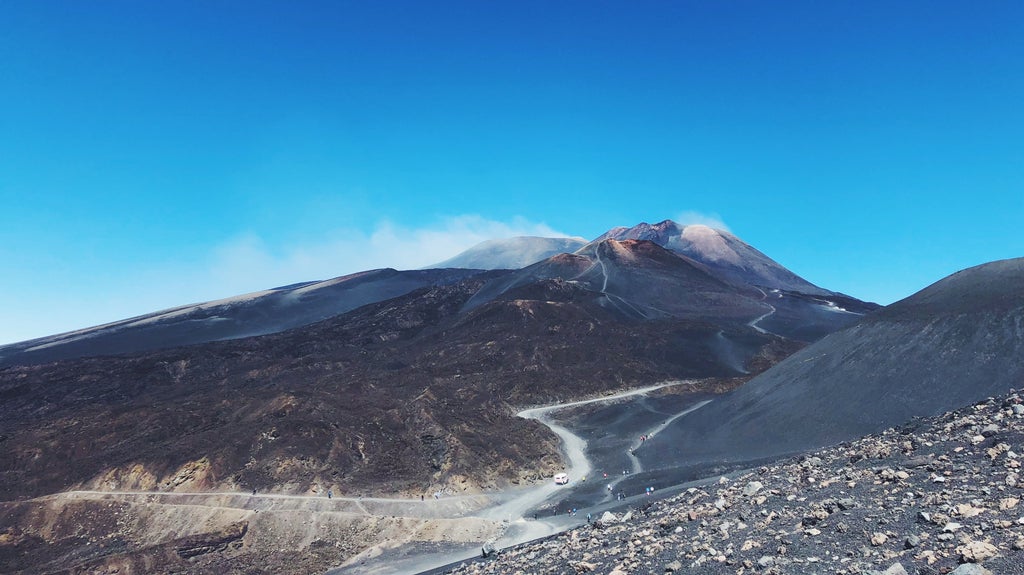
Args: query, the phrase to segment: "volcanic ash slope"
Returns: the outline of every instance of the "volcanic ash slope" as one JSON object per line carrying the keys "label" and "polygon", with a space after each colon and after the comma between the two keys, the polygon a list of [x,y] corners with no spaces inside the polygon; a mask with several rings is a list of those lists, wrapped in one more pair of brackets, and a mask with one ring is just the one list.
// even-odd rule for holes
{"label": "volcanic ash slope", "polygon": [[903,300],[870,315],[856,325],[835,333],[807,347],[666,431],[671,453],[650,449],[645,457],[668,464],[693,465],[723,462],[740,462],[801,451],[859,437],[916,417],[934,415],[1024,385],[1024,258],[991,263],[961,271]]}
{"label": "volcanic ash slope", "polygon": [[713,575],[752,573],[800,575],[805,574],[980,574],[1019,575],[1024,573],[1024,513],[1020,447],[1024,432],[1024,407],[1020,394],[1012,393],[958,411],[811,454],[703,483],[661,501],[647,501],[617,513],[605,513],[593,523],[539,542],[502,551],[492,559],[465,564],[450,572],[455,574],[542,573],[697,573]]}

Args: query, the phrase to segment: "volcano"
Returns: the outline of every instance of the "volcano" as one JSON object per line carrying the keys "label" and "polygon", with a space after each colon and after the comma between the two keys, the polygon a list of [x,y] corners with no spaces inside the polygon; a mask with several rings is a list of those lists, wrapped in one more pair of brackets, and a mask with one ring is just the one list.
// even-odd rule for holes
{"label": "volcano", "polygon": [[[477,494],[537,481],[562,468],[560,445],[548,426],[513,415],[524,406],[557,403],[669,380],[688,380],[687,393],[716,398],[828,333],[853,325],[878,306],[795,280],[733,240],[727,266],[704,252],[682,253],[673,239],[614,238],[604,237],[517,269],[376,270],[180,308],[2,348],[5,366],[0,369],[0,439],[6,456],[0,460],[0,495],[27,518],[0,528],[45,550],[50,536],[67,551],[49,551],[55,571],[83,565],[158,564],[181,570],[180,557],[130,535],[99,503],[54,508],[67,530],[48,528],[31,511],[36,502],[66,492],[112,491],[301,494],[339,493],[415,499],[429,493]],[[221,524],[205,539],[186,538],[173,543],[180,553],[220,553],[224,541],[249,541],[239,557],[264,557],[271,535],[244,535],[259,522]],[[93,546],[83,556],[73,524],[97,524],[97,537],[121,541],[118,547]],[[372,525],[339,530],[351,556],[372,537]],[[287,561],[312,561],[322,549],[305,543],[308,552]]]}

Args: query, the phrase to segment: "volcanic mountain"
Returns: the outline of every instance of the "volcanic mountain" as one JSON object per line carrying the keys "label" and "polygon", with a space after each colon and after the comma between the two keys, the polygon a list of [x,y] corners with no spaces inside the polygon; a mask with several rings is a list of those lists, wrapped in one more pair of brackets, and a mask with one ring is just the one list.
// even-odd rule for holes
{"label": "volcanic mountain", "polygon": [[[547,477],[562,466],[558,441],[546,425],[513,416],[523,406],[558,402],[666,380],[693,380],[690,394],[720,394],[805,346],[814,336],[850,325],[875,306],[830,292],[804,293],[767,284],[744,284],[736,274],[646,240],[605,238],[516,270],[376,270],[323,283],[301,284],[238,299],[172,310],[18,348],[25,357],[71,345],[61,361],[18,361],[15,353],[0,371],[0,440],[6,457],[0,458],[0,493],[6,502],[76,490],[208,491],[289,494],[339,493],[412,497],[441,490],[472,493]],[[85,516],[57,510],[24,522],[38,538],[52,532],[51,517],[65,517],[70,523],[106,518],[101,507],[83,506]],[[183,346],[138,351],[129,340],[149,333],[143,344],[161,346],[159,333],[181,334]],[[79,545],[71,545],[56,565],[77,566]],[[121,552],[146,562],[145,553],[130,546]],[[113,522],[104,538],[125,536]],[[211,328],[221,323],[235,327],[224,333]],[[300,315],[284,330],[285,316]],[[373,538],[372,529],[353,538]],[[240,338],[247,330],[264,335]],[[225,536],[238,536],[236,525]]]}
{"label": "volcanic mountain", "polygon": [[1024,258],[993,262],[958,272],[905,299],[867,316],[859,323],[821,339],[665,431],[673,446],[671,455],[654,449],[640,456],[652,461],[701,465],[749,461],[841,442],[903,423],[917,416],[931,416],[1024,386]]}
{"label": "volcanic mountain", "polygon": [[[430,269],[407,271],[380,269],[361,272],[328,280],[306,282],[203,303],[185,305],[81,330],[0,346],[0,366],[43,363],[70,358],[131,353],[274,333],[327,319],[363,306],[402,295],[422,287],[451,285],[485,270],[526,268],[507,281],[520,284],[533,278],[575,278],[575,274],[558,268],[566,263],[552,256],[578,251],[591,277],[611,282],[607,297],[621,307],[625,304],[613,294],[649,284],[636,276],[621,281],[598,274],[609,268],[596,266],[597,247],[606,239],[646,239],[679,253],[718,283],[726,282],[751,296],[753,287],[763,300],[769,297],[764,290],[773,290],[771,306],[761,304],[760,309],[775,311],[761,323],[762,328],[808,343],[850,322],[878,306],[813,286],[727,232],[700,226],[681,226],[667,220],[653,226],[645,223],[631,228],[615,228],[589,244],[577,238],[522,237],[484,242]],[[689,298],[685,303],[691,314],[709,304],[706,311],[715,318],[726,309],[711,302]],[[653,319],[663,312],[647,303],[628,313]],[[689,289],[685,281],[675,286],[662,284],[661,289],[678,292]],[[493,286],[473,299],[472,306],[485,299],[497,287]],[[705,292],[691,289],[693,297]],[[603,287],[589,282],[591,290]],[[734,310],[741,315],[748,310]]]}
{"label": "volcanic mountain", "polygon": [[[154,485],[172,482],[183,467],[206,461],[200,484],[286,489],[327,482],[353,490],[382,488],[374,479],[387,474],[391,490],[417,490],[470,477],[480,486],[548,468],[558,460],[546,432],[509,415],[513,406],[584,395],[642,382],[681,378],[729,378],[760,371],[803,345],[799,337],[761,327],[777,307],[766,302],[763,289],[722,281],[710,267],[646,241],[606,239],[518,270],[479,272],[435,270],[414,273],[380,271],[344,278],[326,286],[312,283],[259,296],[310,303],[311,296],[339,291],[349,299],[324,296],[325,307],[363,297],[367,301],[396,281],[434,283],[393,299],[371,303],[329,319],[274,334],[115,357],[96,357],[0,370],[0,393],[5,399],[2,429],[10,457],[0,464],[0,488],[8,497],[42,493],[77,485]],[[774,299],[814,311],[826,305],[779,292]],[[859,317],[855,314],[827,312],[833,331]],[[502,439],[514,430],[520,439],[513,445]],[[261,309],[249,297],[240,309]],[[224,314],[224,304],[206,308]]]}

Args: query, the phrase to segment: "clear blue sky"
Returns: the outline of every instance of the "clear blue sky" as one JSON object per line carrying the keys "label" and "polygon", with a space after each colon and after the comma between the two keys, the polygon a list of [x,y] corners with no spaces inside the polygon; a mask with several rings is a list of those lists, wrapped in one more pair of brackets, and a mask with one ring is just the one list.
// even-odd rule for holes
{"label": "clear blue sky", "polygon": [[184,2],[0,0],[0,343],[18,341],[178,305],[377,267],[417,268],[446,258],[479,240],[502,235],[555,233],[592,238],[611,227],[665,219],[718,220],[743,239],[815,284],[881,303],[896,301],[961,268],[1024,253],[1024,2],[475,2]]}

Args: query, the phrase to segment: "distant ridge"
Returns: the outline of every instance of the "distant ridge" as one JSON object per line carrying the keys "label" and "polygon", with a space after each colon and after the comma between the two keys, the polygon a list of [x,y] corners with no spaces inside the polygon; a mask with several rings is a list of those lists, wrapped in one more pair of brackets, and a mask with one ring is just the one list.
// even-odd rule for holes
{"label": "distant ridge", "polygon": [[587,243],[581,238],[552,238],[528,236],[483,241],[454,257],[429,267],[438,268],[501,269],[519,269],[544,260],[561,253],[572,253]]}
{"label": "distant ridge", "polygon": [[[728,232],[701,226],[682,226],[668,219],[658,223],[615,228],[589,243],[580,238],[519,237],[486,241],[429,269],[401,271],[388,268],[355,273],[329,280],[305,282],[213,301],[186,305],[102,325],[0,347],[0,366],[44,363],[57,360],[104,355],[115,355],[276,333],[306,325],[427,287],[449,285],[486,272],[492,280],[468,302],[469,309],[513,287],[545,279],[571,280],[603,294],[602,302],[641,321],[665,317],[732,317],[745,323],[760,317],[757,328],[807,343],[846,325],[877,306],[813,286]],[[664,254],[635,243],[625,248],[626,242],[642,242],[663,247]]]}
{"label": "distant ridge", "polygon": [[7,345],[0,347],[0,366],[19,364],[34,364],[78,357],[122,354],[274,333],[305,325],[344,313],[367,304],[402,295],[421,287],[454,283],[480,273],[480,270],[456,270],[450,269],[403,271],[386,268],[361,272],[323,281],[305,282],[203,303],[184,305],[98,326]]}

